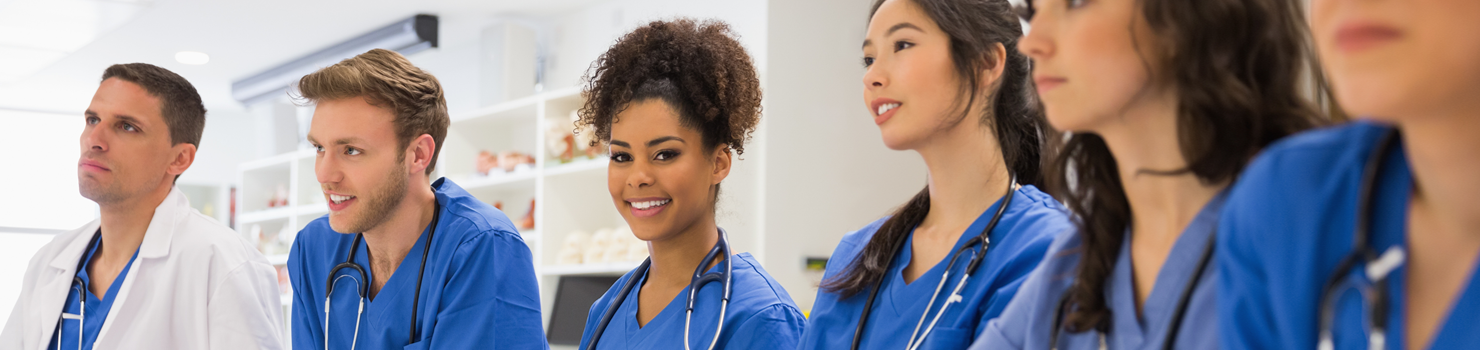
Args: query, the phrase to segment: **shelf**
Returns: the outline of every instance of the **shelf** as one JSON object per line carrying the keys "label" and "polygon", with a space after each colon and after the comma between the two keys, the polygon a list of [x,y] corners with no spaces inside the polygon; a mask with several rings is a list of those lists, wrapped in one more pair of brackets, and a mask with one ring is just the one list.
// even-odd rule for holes
{"label": "shelf", "polygon": [[291,306],[292,304],[293,298],[293,294],[291,293],[283,293],[280,298],[282,306]]}
{"label": "shelf", "polygon": [[605,170],[609,163],[609,159],[599,157],[598,158],[585,160],[578,160],[563,164],[547,167],[545,170],[545,176],[553,176],[597,170]]}
{"label": "shelf", "polygon": [[454,113],[450,121],[454,124],[461,124],[462,122],[476,120],[480,122],[494,122],[508,120],[521,117],[528,117],[533,118],[536,113],[537,105],[541,98],[539,95],[533,95],[463,113]]}
{"label": "shelf", "polygon": [[279,166],[287,166],[287,163],[292,160],[297,158],[297,153],[286,153],[271,157],[243,163],[239,165],[239,170],[243,172],[248,172]]}
{"label": "shelf", "polygon": [[571,98],[580,99],[581,87],[577,86],[557,89],[542,93],[545,100],[558,100]]}
{"label": "shelf", "polygon": [[279,254],[277,255],[267,255],[266,257],[269,263],[275,266],[286,265],[288,260],[289,256],[288,254]]}
{"label": "shelf", "polygon": [[638,261],[634,262],[623,262],[592,264],[568,265],[550,265],[542,267],[540,274],[548,276],[583,275],[622,275],[636,268],[641,262]]}
{"label": "shelf", "polygon": [[282,219],[286,219],[296,213],[295,208],[291,207],[277,207],[275,208],[240,214],[239,219],[239,224],[247,224]]}
{"label": "shelf", "polygon": [[536,178],[537,174],[532,168],[527,170],[517,170],[511,173],[503,173],[487,176],[471,176],[459,181],[459,185],[465,189],[470,191],[478,189],[493,187],[527,181],[531,181]]}
{"label": "shelf", "polygon": [[315,217],[320,216],[329,212],[327,203],[319,203],[300,205],[295,208],[297,215],[311,215]]}
{"label": "shelf", "polygon": [[276,220],[286,219],[293,216],[302,215],[321,215],[328,212],[327,205],[320,203],[315,204],[303,205],[292,207],[279,207],[247,213],[240,214],[239,221],[239,225],[255,223]]}

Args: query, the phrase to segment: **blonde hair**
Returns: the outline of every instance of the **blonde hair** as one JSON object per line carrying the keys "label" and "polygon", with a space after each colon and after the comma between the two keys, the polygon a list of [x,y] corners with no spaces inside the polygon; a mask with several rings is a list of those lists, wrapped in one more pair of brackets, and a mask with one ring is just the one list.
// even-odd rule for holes
{"label": "blonde hair", "polygon": [[[394,122],[399,148],[406,148],[410,141],[424,134],[429,134],[434,139],[435,149],[430,163],[425,171],[429,176],[434,169],[450,123],[445,97],[439,82],[433,75],[415,66],[403,56],[393,51],[381,49],[374,49],[304,76],[298,83],[299,99],[312,103],[320,101],[362,97],[373,105],[391,110],[394,114]],[[397,160],[404,160],[403,152]]]}

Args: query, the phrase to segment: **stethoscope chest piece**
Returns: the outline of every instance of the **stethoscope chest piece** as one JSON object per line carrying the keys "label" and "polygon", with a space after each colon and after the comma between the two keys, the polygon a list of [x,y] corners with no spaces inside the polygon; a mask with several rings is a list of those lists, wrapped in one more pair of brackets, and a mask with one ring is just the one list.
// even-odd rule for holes
{"label": "stethoscope chest piece", "polygon": [[1391,246],[1378,255],[1373,245],[1371,229],[1373,220],[1372,203],[1378,184],[1383,161],[1391,151],[1399,137],[1397,130],[1393,129],[1382,135],[1365,163],[1358,196],[1353,234],[1353,250],[1340,260],[1323,287],[1319,307],[1318,349],[1334,349],[1333,329],[1338,301],[1343,293],[1353,287],[1358,292],[1364,305],[1363,310],[1369,349],[1385,349],[1387,322],[1390,304],[1387,288],[1387,277],[1406,262],[1406,251],[1399,246]]}

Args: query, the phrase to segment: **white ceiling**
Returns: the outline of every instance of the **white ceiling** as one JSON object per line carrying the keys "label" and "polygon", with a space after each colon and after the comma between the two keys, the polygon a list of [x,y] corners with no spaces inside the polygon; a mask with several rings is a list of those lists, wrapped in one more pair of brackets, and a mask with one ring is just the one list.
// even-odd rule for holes
{"label": "white ceiling", "polygon": [[[230,83],[265,69],[421,12],[438,15],[442,24],[440,40],[443,44],[475,39],[473,30],[449,30],[449,23],[474,23],[496,16],[518,15],[539,17],[566,12],[597,0],[444,0],[404,1],[376,0],[156,0],[149,4],[127,23],[99,35],[91,42],[28,77],[10,83],[0,83],[0,109],[38,110],[74,114],[85,108],[104,69],[114,63],[143,62],[159,65],[180,74],[192,82],[200,92],[208,109],[241,109],[230,96]],[[199,51],[210,55],[209,64],[195,66],[178,63],[173,56],[180,51]],[[22,63],[0,55],[0,65]]]}

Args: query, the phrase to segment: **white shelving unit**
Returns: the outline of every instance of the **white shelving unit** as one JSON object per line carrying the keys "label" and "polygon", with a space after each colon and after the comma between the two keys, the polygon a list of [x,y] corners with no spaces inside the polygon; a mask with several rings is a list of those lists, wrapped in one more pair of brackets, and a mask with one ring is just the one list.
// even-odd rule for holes
{"label": "white shelving unit", "polygon": [[[261,228],[262,239],[258,240],[259,248],[275,264],[285,264],[287,253],[292,241],[287,236],[278,241],[277,235],[284,233],[295,234],[311,221],[327,213],[328,209],[323,199],[313,172],[315,153],[311,150],[301,150],[239,165],[239,178],[240,188],[237,198],[237,207],[239,212],[235,229],[247,236],[254,225]],[[276,194],[286,194],[286,203],[271,203]]]}
{"label": "white shelving unit", "polygon": [[[235,204],[238,211],[235,229],[250,241],[256,243],[257,247],[278,270],[280,283],[288,278],[285,267],[293,236],[311,221],[327,213],[328,209],[323,198],[313,171],[315,153],[311,150],[301,150],[242,164],[238,168],[238,190]],[[280,297],[286,322],[290,322],[292,295],[291,290],[284,290]],[[280,187],[286,197],[286,203],[270,203]],[[260,228],[261,237],[253,237],[253,227]],[[287,324],[284,329],[292,329]]]}

